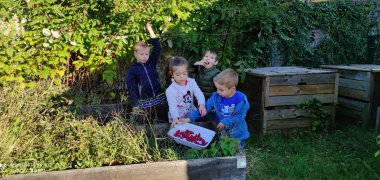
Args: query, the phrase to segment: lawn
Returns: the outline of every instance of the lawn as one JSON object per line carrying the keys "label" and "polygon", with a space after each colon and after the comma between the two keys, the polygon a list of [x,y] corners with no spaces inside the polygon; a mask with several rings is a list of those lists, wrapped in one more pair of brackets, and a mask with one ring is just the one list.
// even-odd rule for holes
{"label": "lawn", "polygon": [[376,142],[377,133],[372,130],[365,129],[352,125],[327,133],[317,133],[301,132],[291,135],[271,134],[259,137],[255,136],[249,140],[247,151],[247,179],[267,179],[271,178],[292,179],[380,179],[380,157],[375,157],[374,154],[379,148]]}

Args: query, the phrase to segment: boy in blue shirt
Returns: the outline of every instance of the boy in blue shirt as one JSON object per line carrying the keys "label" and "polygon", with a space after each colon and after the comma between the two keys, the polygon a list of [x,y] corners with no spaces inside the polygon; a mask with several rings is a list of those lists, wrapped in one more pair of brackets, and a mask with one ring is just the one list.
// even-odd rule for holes
{"label": "boy in blue shirt", "polygon": [[[213,81],[217,91],[213,93],[211,97],[207,100],[206,105],[206,109],[208,113],[214,108],[217,115],[218,122],[217,123],[217,129],[220,130],[225,128],[229,136],[241,141],[239,147],[242,148],[245,146],[245,140],[249,139],[249,134],[247,124],[245,120],[246,114],[250,106],[248,101],[246,95],[241,92],[236,90],[237,85],[239,80],[238,75],[234,70],[230,69],[226,69],[214,77]],[[190,122],[194,122],[196,120],[201,117],[199,111],[194,111],[186,118],[173,121],[172,124],[173,125]]]}

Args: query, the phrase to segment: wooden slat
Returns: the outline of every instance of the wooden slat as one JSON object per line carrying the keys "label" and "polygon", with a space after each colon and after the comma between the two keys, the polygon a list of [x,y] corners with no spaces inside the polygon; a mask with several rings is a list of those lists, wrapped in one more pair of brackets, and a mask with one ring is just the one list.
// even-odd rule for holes
{"label": "wooden slat", "polygon": [[333,103],[334,101],[334,94],[319,94],[315,95],[306,95],[288,96],[277,96],[269,97],[269,100],[266,107],[272,106],[291,105],[297,105],[302,103],[308,100],[315,98],[322,102],[323,103]]}
{"label": "wooden slat", "polygon": [[[311,117],[311,114],[305,110],[296,108],[291,108],[287,109],[279,109],[269,110],[265,110],[267,115],[266,118],[267,121],[285,119],[291,119],[303,117]],[[324,106],[323,108],[326,112],[330,114],[332,111],[332,107],[330,106]]]}
{"label": "wooden slat", "polygon": [[338,91],[339,95],[339,96],[343,96],[353,98],[362,100],[369,101],[368,92],[368,91],[359,90],[353,89],[342,87],[340,87]]}
{"label": "wooden slat", "polygon": [[339,106],[355,110],[359,111],[363,111],[367,109],[368,109],[368,107],[369,103],[362,102],[353,100],[351,99],[340,97],[339,96],[338,101]]}
{"label": "wooden slat", "polygon": [[292,75],[296,75],[315,74],[330,73],[333,71],[329,70],[316,69],[300,67],[292,66],[283,66],[281,67],[268,67],[256,68],[246,69],[245,72],[249,75],[264,77],[267,76],[277,76]]}
{"label": "wooden slat", "polygon": [[344,121],[348,121],[352,120],[359,121],[363,122],[366,116],[367,115],[364,115],[369,113],[367,112],[358,111],[350,109],[343,107],[337,106],[336,111],[336,118]]}
{"label": "wooden slat", "polygon": [[380,103],[380,73],[373,73],[374,82],[373,85],[374,86],[373,89],[373,101],[379,101]]}
{"label": "wooden slat", "polygon": [[288,119],[302,117],[309,117],[312,115],[306,111],[305,110],[292,108],[293,109],[281,109],[269,110],[265,110],[267,115],[267,121],[284,119]]}
{"label": "wooden slat", "polygon": [[335,82],[335,73],[328,73],[324,74],[308,74],[304,75],[284,76],[277,76],[271,77],[270,82],[270,86],[287,85],[302,85],[321,84],[334,84]]}
{"label": "wooden slat", "polygon": [[361,90],[368,91],[369,87],[369,83],[368,81],[352,80],[353,79],[340,78],[339,83],[339,87],[344,87],[348,88]]}
{"label": "wooden slat", "polygon": [[283,129],[294,128],[310,127],[311,125],[311,119],[309,118],[298,118],[296,119],[275,120],[269,121],[268,122],[267,130]]}
{"label": "wooden slat", "polygon": [[193,159],[186,160],[166,161],[153,162],[124,165],[120,165],[97,167],[81,169],[73,169],[57,171],[43,172],[38,172],[26,174],[17,174],[3,178],[9,180],[90,180],[130,180],[128,179],[136,180],[159,179],[157,180],[178,179],[180,180],[185,179],[228,179],[245,180],[247,172],[247,165],[246,155],[242,153],[234,156]]}
{"label": "wooden slat", "polygon": [[335,88],[335,84],[319,84],[317,85],[307,85],[279,86],[274,86],[270,87],[269,94],[269,96],[291,95],[304,94],[319,94],[334,93]]}
{"label": "wooden slat", "polygon": [[367,81],[368,83],[371,74],[370,73],[370,72],[361,71],[349,70],[339,70],[340,79],[341,78],[350,79],[362,81]]}

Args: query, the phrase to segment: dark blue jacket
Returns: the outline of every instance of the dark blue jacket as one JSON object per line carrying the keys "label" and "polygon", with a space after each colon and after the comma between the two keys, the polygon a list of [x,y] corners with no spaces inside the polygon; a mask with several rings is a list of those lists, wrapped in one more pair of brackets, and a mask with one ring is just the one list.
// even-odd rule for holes
{"label": "dark blue jacket", "polygon": [[141,100],[145,100],[153,98],[162,93],[163,93],[159,79],[156,67],[158,61],[160,56],[161,46],[158,38],[149,39],[149,43],[153,45],[148,61],[144,64],[139,63],[135,62],[131,65],[127,73],[126,78],[126,82],[132,106],[137,106],[140,99]]}

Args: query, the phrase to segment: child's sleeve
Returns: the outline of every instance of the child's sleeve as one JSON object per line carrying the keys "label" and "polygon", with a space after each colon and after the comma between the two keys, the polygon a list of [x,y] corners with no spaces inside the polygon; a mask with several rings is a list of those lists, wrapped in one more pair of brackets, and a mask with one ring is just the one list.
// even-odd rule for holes
{"label": "child's sleeve", "polygon": [[127,74],[126,77],[126,82],[129,93],[130,98],[131,102],[131,105],[134,107],[138,106],[138,102],[137,87],[137,83],[136,75],[132,72],[134,71],[130,69]]}
{"label": "child's sleeve", "polygon": [[198,104],[198,106],[202,104],[206,105],[205,104],[205,97],[203,93],[199,87],[194,79],[192,79],[194,94],[195,98],[196,97]]}
{"label": "child's sleeve", "polygon": [[[214,107],[214,98],[215,98],[214,94],[207,100],[206,105],[206,109],[208,114]],[[195,120],[199,119],[201,117],[201,113],[200,115],[199,110],[197,110],[193,111],[193,112],[189,114],[189,119],[192,121],[190,122],[195,122]]]}
{"label": "child's sleeve", "polygon": [[149,59],[147,63],[149,63],[153,65],[153,66],[157,66],[156,65],[159,59],[161,50],[161,45],[159,39],[160,38],[152,38],[154,39],[150,39],[149,42],[153,46],[152,51],[150,55]]}
{"label": "child's sleeve", "polygon": [[174,119],[179,118],[179,113],[178,111],[176,99],[174,94],[176,93],[172,91],[169,85],[169,89],[168,87],[165,92],[169,108],[169,112],[171,117]]}
{"label": "child's sleeve", "polygon": [[243,101],[236,106],[235,111],[232,116],[228,117],[221,118],[220,120],[224,125],[229,126],[233,125],[235,123],[240,123],[245,121],[245,119],[247,112],[249,108],[249,103],[246,97],[245,97]]}

